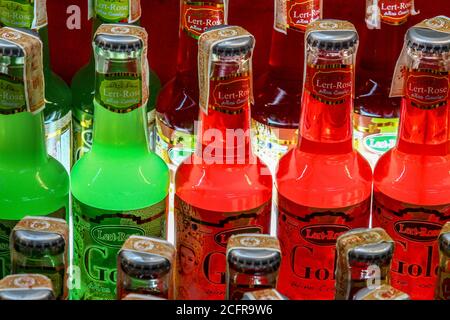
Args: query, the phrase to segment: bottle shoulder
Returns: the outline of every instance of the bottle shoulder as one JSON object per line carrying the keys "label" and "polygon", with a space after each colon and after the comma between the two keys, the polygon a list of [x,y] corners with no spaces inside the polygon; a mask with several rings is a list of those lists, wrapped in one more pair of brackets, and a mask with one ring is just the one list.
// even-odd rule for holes
{"label": "bottle shoulder", "polygon": [[169,179],[169,171],[167,166],[162,159],[152,153],[139,156],[132,156],[124,158],[115,158],[110,155],[97,154],[93,150],[82,157],[74,166],[71,173],[72,185],[72,194],[80,201],[93,207],[111,210],[132,210],[139,209],[150,206],[163,200],[168,195]]}
{"label": "bottle shoulder", "polygon": [[395,148],[385,153],[378,161],[374,171],[374,187],[379,191],[390,197],[407,203],[416,204],[427,204],[431,205],[446,204],[450,203],[450,155],[442,156],[430,156],[404,153]]}
{"label": "bottle shoulder", "polygon": [[300,151],[298,148],[294,148],[285,155],[280,161],[277,169],[276,176],[277,190],[283,196],[291,200],[311,207],[326,208],[334,208],[345,207],[359,203],[370,197],[372,184],[372,170],[368,162],[356,151],[338,155],[312,154]]}
{"label": "bottle shoulder", "polygon": [[0,165],[0,211],[7,213],[1,208],[9,208],[11,213],[25,210],[29,210],[28,214],[47,214],[57,210],[67,205],[69,197],[70,178],[67,172],[63,166],[56,160],[50,157],[49,161],[42,165],[36,166],[31,166],[9,167],[4,165]]}
{"label": "bottle shoulder", "polygon": [[49,119],[59,119],[63,117],[71,110],[72,102],[72,93],[70,89],[63,79],[53,72],[50,71],[45,74],[45,83],[46,107],[44,111],[45,116],[46,120]]}
{"label": "bottle shoulder", "polygon": [[271,199],[272,191],[272,176],[268,167],[259,160],[254,164],[235,165],[219,164],[196,164],[186,159],[178,168],[176,172],[175,179],[176,194],[184,200],[195,206],[214,211],[236,211],[236,207],[240,210],[249,210],[258,207]]}

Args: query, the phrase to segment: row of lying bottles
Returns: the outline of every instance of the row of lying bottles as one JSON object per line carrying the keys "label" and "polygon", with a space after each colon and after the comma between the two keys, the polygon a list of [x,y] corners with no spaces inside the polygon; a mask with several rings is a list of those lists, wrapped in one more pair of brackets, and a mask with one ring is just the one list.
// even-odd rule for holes
{"label": "row of lying bottles", "polygon": [[[68,235],[69,229],[67,223],[61,219],[28,216],[21,220],[14,228],[11,234],[11,248],[12,274],[0,280],[0,300],[57,300],[67,299],[69,291],[80,278],[74,277],[68,280]],[[410,296],[391,285],[391,264],[396,244],[383,228],[358,228],[343,233],[336,240],[336,264],[333,272],[336,278],[333,290],[335,300],[411,300]],[[132,235],[127,238],[117,254],[117,282],[115,299],[120,300],[162,300],[180,298],[179,279],[187,269],[187,264],[176,265],[177,250],[170,242],[157,238]],[[226,244],[225,300],[288,300],[277,289],[281,270],[280,265],[283,259],[278,239],[266,234],[244,233],[230,236]],[[441,232],[438,239],[440,250],[440,262],[437,268],[437,280],[435,284],[435,299],[448,300],[448,277],[450,261],[450,223],[446,223]]]}
{"label": "row of lying bottles", "polygon": [[[368,226],[371,212],[374,226],[382,226],[398,244],[392,264],[392,285],[415,298],[433,298],[438,260],[437,238],[443,224],[449,220],[450,180],[448,78],[450,42],[448,18],[439,17],[425,21],[408,30],[393,89],[402,89],[402,116],[398,144],[380,159],[372,176],[370,165],[352,146],[352,122],[356,52],[358,47],[358,34],[351,23],[335,20],[319,20],[309,25],[305,35],[305,86],[303,93],[298,144],[280,160],[276,176],[278,223],[277,231],[283,258],[278,286],[282,294],[294,299],[332,299],[334,295],[335,244],[338,236],[351,229]],[[42,43],[36,35],[25,30],[0,28],[1,97],[0,106],[0,201],[2,250],[0,260],[2,274],[9,274],[9,235],[15,224],[26,215],[42,215],[68,218],[73,227],[74,243],[72,265],[80,268],[80,287],[71,292],[73,299],[110,299],[116,297],[117,253],[130,234],[166,238],[170,175],[166,163],[148,149],[147,111],[150,74],[146,57],[147,37],[145,29],[133,25],[101,24],[94,35],[95,87],[93,100],[95,121],[92,149],[74,165],[71,183],[73,217],[69,215],[69,179],[65,170],[55,159],[47,155],[44,133],[44,70],[42,60]],[[177,257],[181,269],[175,281],[175,296],[180,299],[222,299],[225,295],[225,248],[230,235],[242,233],[269,233],[272,201],[272,177],[269,166],[253,154],[251,146],[252,58],[255,41],[253,36],[240,27],[223,26],[209,29],[200,35],[198,65],[200,122],[197,147],[194,153],[182,161],[175,174],[175,218]]]}

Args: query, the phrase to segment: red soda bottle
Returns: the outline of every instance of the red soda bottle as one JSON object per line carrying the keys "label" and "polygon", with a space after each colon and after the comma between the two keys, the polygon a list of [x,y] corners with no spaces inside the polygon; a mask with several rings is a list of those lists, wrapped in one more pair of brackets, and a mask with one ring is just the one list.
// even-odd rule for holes
{"label": "red soda bottle", "polygon": [[336,20],[319,20],[309,25],[307,40],[305,89],[303,95],[298,145],[284,156],[280,161],[277,174],[278,208],[278,235],[283,254],[278,285],[279,291],[291,299],[334,299],[335,246],[337,237],[348,230],[358,227],[368,227],[370,215],[370,203],[372,176],[370,165],[352,146],[352,125],[354,65],[358,35],[352,24],[344,21]]}
{"label": "red soda bottle", "polygon": [[392,285],[410,295],[412,299],[433,299],[439,258],[437,239],[440,231],[445,222],[450,220],[450,111],[449,100],[450,34],[425,28],[422,26],[437,26],[447,24],[447,29],[450,24],[448,19],[434,18],[408,30],[405,40],[405,55],[403,97],[401,104],[401,114],[399,134],[397,145],[382,156],[375,167],[374,180],[373,224],[384,228],[396,242],[392,267]]}
{"label": "red soda bottle", "polygon": [[203,84],[200,89],[200,114],[201,126],[198,131],[197,146],[195,153],[184,160],[178,168],[175,178],[175,231],[178,256],[178,265],[175,288],[177,299],[224,299],[226,288],[226,248],[228,239],[232,234],[251,233],[269,233],[272,189],[272,179],[269,169],[252,153],[250,141],[250,106],[252,88],[251,60],[254,42],[254,37],[240,27],[224,27],[205,32],[199,39],[199,62],[199,78]]}
{"label": "red soda bottle", "polygon": [[185,158],[193,152],[195,147],[194,124],[199,115],[198,102],[199,95],[197,69],[198,38],[208,28],[226,23],[227,11],[226,0],[191,1],[187,0],[181,0],[179,38],[176,76],[163,87],[158,97],[156,111],[156,135],[155,150],[158,155],[164,159],[173,173],[175,169],[181,162]]}
{"label": "red soda bottle", "polygon": [[296,145],[298,133],[298,124],[300,117],[300,110],[301,90],[303,79],[304,34],[307,24],[322,17],[322,0],[275,0],[274,28],[272,34],[272,39],[268,71],[256,82],[256,90],[255,103],[252,109],[253,146],[256,154],[272,168],[276,166],[280,157]]}
{"label": "red soda bottle", "polygon": [[[398,125],[400,110],[400,98],[390,98],[389,93],[396,62],[402,48],[404,34],[413,21],[419,18],[414,16],[414,0],[366,0],[365,24],[359,23],[361,39],[361,52],[357,70],[357,74],[354,124],[354,139],[355,147],[370,163],[373,168],[380,156],[395,145],[397,137]],[[364,15],[362,11],[359,18],[364,20]]]}

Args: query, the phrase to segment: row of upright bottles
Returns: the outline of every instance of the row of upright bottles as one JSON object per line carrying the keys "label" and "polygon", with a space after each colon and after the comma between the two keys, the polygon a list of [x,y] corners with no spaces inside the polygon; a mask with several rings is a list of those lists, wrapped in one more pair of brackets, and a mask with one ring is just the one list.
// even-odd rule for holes
{"label": "row of upright bottles", "polygon": [[[71,292],[72,299],[114,299],[117,288],[117,255],[125,240],[133,235],[166,238],[171,168],[174,185],[176,264],[174,297],[180,299],[223,299],[226,294],[226,246],[231,235],[254,233],[270,234],[271,204],[276,203],[278,237],[282,256],[278,286],[280,293],[294,299],[333,299],[335,290],[336,239],[346,231],[362,227],[381,226],[396,243],[391,271],[392,286],[407,293],[414,299],[433,299],[438,265],[438,235],[444,223],[450,220],[450,113],[448,104],[450,35],[449,18],[441,17],[426,20],[407,31],[392,70],[394,81],[382,80],[401,104],[399,138],[395,146],[381,157],[374,169],[354,147],[354,104],[359,98],[355,80],[358,76],[357,52],[361,55],[360,38],[353,24],[340,20],[321,20],[320,3],[310,2],[304,7],[291,1],[277,1],[276,21],[273,40],[283,47],[291,47],[285,37],[295,34],[293,42],[303,54],[295,69],[274,47],[270,70],[259,84],[268,95],[285,91],[291,93],[269,98],[257,95],[254,103],[252,64],[255,37],[241,27],[221,25],[227,20],[227,1],[202,4],[183,1],[179,66],[177,77],[163,88],[156,107],[157,151],[167,153],[160,158],[151,151],[149,123],[155,79],[147,62],[148,38],[146,30],[132,23],[139,21],[140,9],[138,1],[130,1],[119,20],[110,2],[95,1],[98,20],[93,37],[93,62],[80,75],[85,94],[75,94],[86,103],[74,111],[78,120],[93,124],[90,150],[75,163],[71,172],[72,216],[68,216],[69,178],[63,166],[46,152],[44,93],[45,45],[32,31],[8,27],[0,29],[0,233],[4,250],[0,251],[1,273],[9,274],[9,236],[15,224],[26,215],[63,217],[71,221],[73,237],[72,266],[79,268],[80,286]],[[273,150],[253,147],[272,146],[279,138],[276,124],[255,117],[276,107],[265,98],[279,102],[286,98],[290,106],[279,110],[296,110],[299,120],[288,123],[281,132],[290,138]],[[172,137],[177,130],[183,134],[164,147],[162,134]],[[253,123],[262,130],[256,137],[249,134]],[[176,108],[160,109],[168,101],[179,103]],[[274,190],[272,176],[278,157],[282,157],[276,169]],[[174,127],[173,122],[179,115],[181,123]],[[193,125],[198,118],[199,127],[195,133]],[[296,13],[299,8],[311,14]]]}

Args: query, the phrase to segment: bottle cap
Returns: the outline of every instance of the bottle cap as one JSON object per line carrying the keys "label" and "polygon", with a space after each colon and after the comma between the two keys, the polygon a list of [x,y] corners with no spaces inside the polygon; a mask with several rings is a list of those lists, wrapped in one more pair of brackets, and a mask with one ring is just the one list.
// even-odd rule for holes
{"label": "bottle cap", "polygon": [[358,35],[356,31],[329,31],[326,30],[322,31],[317,31],[309,33],[307,39],[307,43],[312,46],[318,48],[322,50],[328,50],[335,51],[339,50],[352,48],[358,41]]}
{"label": "bottle cap", "polygon": [[161,277],[169,272],[171,268],[171,264],[168,259],[158,255],[142,252],[138,252],[126,250],[122,250],[119,255],[119,259],[121,267],[124,272],[131,277],[142,279],[156,279]]}
{"label": "bottle cap", "polygon": [[446,232],[448,233],[444,233],[439,236],[439,246],[442,251],[447,255],[450,256],[450,232]]}
{"label": "bottle cap", "polygon": [[[214,54],[225,56],[232,56],[245,54],[253,48],[254,42],[253,37],[249,36],[245,36],[235,39],[231,39],[222,41],[213,46],[212,50]],[[220,29],[230,27],[229,25],[222,25],[220,26],[216,26],[208,29],[207,31]]]}
{"label": "bottle cap", "polygon": [[48,289],[13,289],[0,292],[0,300],[55,300],[52,290]]}
{"label": "bottle cap", "polygon": [[94,42],[96,46],[104,50],[116,52],[131,52],[141,50],[143,47],[142,41],[137,37],[126,35],[116,35],[102,34],[98,34],[95,38]]}
{"label": "bottle cap", "polygon": [[348,252],[349,258],[350,263],[355,262],[382,262],[391,259],[394,251],[394,246],[392,242],[383,242],[379,243],[370,243],[361,245],[356,247],[352,249]]}
{"label": "bottle cap", "polygon": [[272,250],[262,249],[250,249],[232,249],[228,254],[228,262],[230,267],[242,273],[268,273],[276,271],[279,269],[281,261],[281,256],[280,252]]}
{"label": "bottle cap", "polygon": [[52,255],[56,255],[64,253],[65,247],[65,240],[63,236],[57,233],[47,232],[34,231],[30,230],[14,230],[12,233],[12,239],[14,250],[20,253],[30,256],[42,256],[47,254]]}
{"label": "bottle cap", "polygon": [[448,33],[436,31],[431,29],[427,29],[423,28],[413,27],[408,30],[406,34],[406,42],[408,47],[417,50],[425,52],[434,53],[445,52],[450,51],[450,34]]}
{"label": "bottle cap", "polygon": [[[21,47],[14,43],[1,39],[0,40],[0,55],[2,56],[15,57],[23,57],[24,53]],[[12,28],[15,30],[37,37],[39,37],[39,35],[37,32],[30,29],[20,28]]]}

